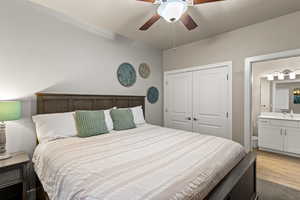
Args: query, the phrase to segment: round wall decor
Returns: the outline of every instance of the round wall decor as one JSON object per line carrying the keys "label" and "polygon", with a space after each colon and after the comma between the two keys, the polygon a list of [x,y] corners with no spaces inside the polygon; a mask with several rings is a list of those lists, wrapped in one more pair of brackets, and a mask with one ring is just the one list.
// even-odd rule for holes
{"label": "round wall decor", "polygon": [[147,92],[147,100],[152,104],[156,103],[158,101],[159,97],[159,90],[155,87],[150,87]]}
{"label": "round wall decor", "polygon": [[117,76],[120,83],[122,85],[126,87],[129,87],[133,85],[136,81],[136,72],[134,68],[131,64],[128,63],[124,63],[120,65],[117,72]]}
{"label": "round wall decor", "polygon": [[142,78],[147,79],[150,75],[151,72],[150,69],[149,65],[146,63],[142,63],[141,65],[140,63],[139,69],[139,73]]}

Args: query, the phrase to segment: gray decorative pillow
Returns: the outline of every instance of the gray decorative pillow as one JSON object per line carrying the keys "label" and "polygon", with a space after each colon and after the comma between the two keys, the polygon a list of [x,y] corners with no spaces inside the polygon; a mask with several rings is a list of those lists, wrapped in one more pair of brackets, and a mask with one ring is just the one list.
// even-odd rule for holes
{"label": "gray decorative pillow", "polygon": [[134,122],[134,118],[132,113],[130,109],[112,109],[110,113],[113,121],[114,130],[124,130],[136,128],[136,126]]}
{"label": "gray decorative pillow", "polygon": [[94,136],[102,134],[107,133],[109,132],[107,128],[105,120],[105,116],[104,111],[76,111],[75,116],[76,125],[78,134],[77,133],[78,137],[87,137]]}

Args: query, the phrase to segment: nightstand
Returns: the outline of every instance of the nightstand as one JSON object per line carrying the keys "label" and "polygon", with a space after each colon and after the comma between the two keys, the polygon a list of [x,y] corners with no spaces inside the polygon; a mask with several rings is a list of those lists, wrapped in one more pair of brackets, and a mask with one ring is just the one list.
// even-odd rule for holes
{"label": "nightstand", "polygon": [[28,175],[28,165],[30,161],[29,156],[25,153],[20,152],[18,153],[14,153],[11,158],[4,160],[0,160],[0,194],[1,200],[18,200],[20,199],[27,200]]}

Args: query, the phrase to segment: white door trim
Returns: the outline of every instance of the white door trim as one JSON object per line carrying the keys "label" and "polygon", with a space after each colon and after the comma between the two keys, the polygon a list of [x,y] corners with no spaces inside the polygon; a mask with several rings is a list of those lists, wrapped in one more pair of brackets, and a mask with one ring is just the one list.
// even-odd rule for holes
{"label": "white door trim", "polygon": [[217,63],[211,64],[198,66],[194,66],[182,69],[175,70],[171,70],[164,72],[164,77],[169,74],[173,74],[180,73],[196,71],[201,70],[214,68],[227,67],[232,68],[232,61],[228,61],[226,62]]}
{"label": "white door trim", "polygon": [[166,79],[167,77],[167,75],[181,73],[197,71],[202,70],[215,68],[228,67],[228,84],[229,90],[228,109],[228,131],[231,139],[232,137],[232,64],[233,66],[232,61],[229,61],[225,62],[211,64],[191,67],[177,70],[172,70],[164,72],[164,101],[163,106],[164,124],[165,127],[166,123],[166,113],[165,115],[166,109],[166,91],[165,89],[167,85]]}
{"label": "white door trim", "polygon": [[291,50],[270,54],[252,57],[246,58],[245,61],[245,72],[244,77],[245,75],[244,102],[244,145],[248,153],[252,149],[251,130],[252,129],[251,125],[251,121],[252,99],[251,101],[252,93],[252,65],[253,63],[266,61],[277,59],[287,58],[291,57],[300,56],[300,49],[294,49],[296,50]]}

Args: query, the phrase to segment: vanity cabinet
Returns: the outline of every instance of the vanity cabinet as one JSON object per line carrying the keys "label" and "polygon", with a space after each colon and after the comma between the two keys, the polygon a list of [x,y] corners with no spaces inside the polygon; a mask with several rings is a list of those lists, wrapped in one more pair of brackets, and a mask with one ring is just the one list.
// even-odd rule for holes
{"label": "vanity cabinet", "polygon": [[282,129],[278,129],[277,127],[261,127],[259,128],[258,143],[259,147],[263,147],[265,148],[272,149],[280,151],[283,151],[284,145],[284,139],[282,135]]}
{"label": "vanity cabinet", "polygon": [[285,135],[284,145],[285,149],[284,150],[290,153],[295,153],[300,155],[300,128],[286,128],[285,130],[284,137]]}
{"label": "vanity cabinet", "polygon": [[273,119],[259,119],[258,124],[258,145],[260,149],[265,150],[269,150],[274,151],[280,153],[285,153],[293,155],[294,154],[300,154],[300,122],[298,121],[281,120]]}

